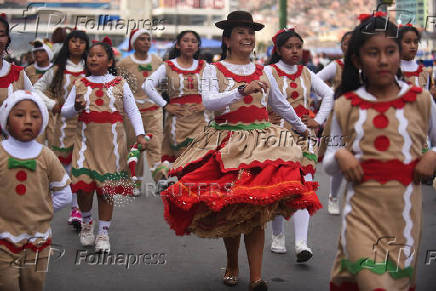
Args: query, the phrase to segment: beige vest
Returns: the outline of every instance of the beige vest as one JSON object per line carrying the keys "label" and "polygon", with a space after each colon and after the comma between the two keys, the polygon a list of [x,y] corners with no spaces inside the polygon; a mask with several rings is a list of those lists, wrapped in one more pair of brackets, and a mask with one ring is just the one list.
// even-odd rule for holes
{"label": "beige vest", "polygon": [[32,84],[34,84],[44,75],[45,71],[43,72],[37,71],[37,70],[34,65],[32,65],[27,67],[26,66],[25,70],[27,77],[28,77]]}
{"label": "beige vest", "polygon": [[[87,105],[83,112],[113,112],[113,108],[122,115],[124,112],[124,103],[123,105],[124,95],[123,86],[126,81],[121,77],[115,77],[113,80],[107,83],[94,83],[90,82],[87,78],[81,78],[75,82],[76,90],[77,95],[82,94],[87,102]],[[108,92],[110,89],[110,95]]]}
{"label": "beige vest", "polygon": [[267,92],[248,95],[238,101],[231,104],[224,110],[219,111],[215,111],[215,120],[219,123],[226,123],[230,125],[258,123],[268,122],[268,115],[266,109],[268,96],[270,88],[268,79],[266,75],[263,71],[263,67],[256,64],[256,69],[254,73],[248,76],[240,76],[231,72],[222,64],[219,62],[214,64],[217,67],[216,74],[218,80],[219,92],[230,91],[244,84],[247,84],[254,80],[259,80],[267,83],[269,88],[268,88]]}
{"label": "beige vest", "polygon": [[165,61],[166,71],[167,76],[168,80],[168,93],[170,99],[180,97],[184,95],[195,95],[200,94],[201,90],[201,85],[200,80],[204,69],[206,65],[204,60],[198,60],[198,66],[195,70],[191,71],[184,70],[180,69],[174,64],[172,60],[167,60],[169,61]]}
{"label": "beige vest", "polygon": [[[47,234],[50,229],[50,222],[53,216],[53,207],[50,188],[54,191],[58,191],[62,189],[71,182],[69,179],[64,180],[66,173],[60,162],[53,152],[44,146],[39,156],[34,159],[36,162],[36,169],[33,171],[29,169],[20,167],[16,168],[9,168],[8,163],[10,156],[0,144],[0,183],[2,186],[0,197],[0,232],[5,236],[3,239],[10,243],[19,236],[27,237],[13,243],[16,247],[20,247],[29,241],[29,236],[33,236],[38,233],[43,234]],[[42,239],[37,239],[34,244],[45,241]],[[0,248],[7,250],[7,246],[0,244]],[[20,159],[15,160],[24,161]]]}
{"label": "beige vest", "polygon": [[297,115],[300,117],[308,113],[312,100],[310,96],[311,86],[311,80],[310,71],[306,67],[299,65],[296,74],[288,74],[279,69],[276,65],[272,65],[272,75],[276,80],[280,91],[286,95],[288,101],[294,109]]}
{"label": "beige vest", "polygon": [[420,65],[417,70],[416,72],[403,72],[404,77],[405,81],[414,86],[418,86],[422,88],[427,89],[429,84],[428,83],[430,79],[431,81],[432,72],[432,68],[428,67],[423,67],[425,66]]}
{"label": "beige vest", "polygon": [[[401,96],[389,101],[366,101],[353,92],[350,92],[343,95],[335,102],[335,111],[337,121],[342,131],[346,148],[355,154],[362,153],[362,160],[374,159],[383,161],[397,159],[403,162],[408,158],[409,162],[421,157],[426,140],[430,115],[431,99],[428,92],[416,87],[412,87],[409,91]],[[373,107],[374,104],[381,104],[385,102],[387,110],[382,112],[376,110],[385,107]],[[356,139],[361,129],[363,134],[357,145],[353,143]],[[410,97],[415,98],[416,95],[416,101],[411,102],[406,100]],[[401,113],[393,105],[402,107],[403,113]],[[353,106],[352,103],[357,104],[362,104],[359,106]],[[332,142],[340,142],[338,139]]]}
{"label": "beige vest", "polygon": [[154,54],[151,54],[151,62],[147,64],[140,65],[134,62],[130,56],[125,58],[119,62],[118,67],[120,75],[127,81],[131,90],[134,95],[135,99],[140,100],[144,100],[148,98],[144,91],[140,88],[144,82],[153,72],[157,70],[162,63],[162,61],[160,57]]}

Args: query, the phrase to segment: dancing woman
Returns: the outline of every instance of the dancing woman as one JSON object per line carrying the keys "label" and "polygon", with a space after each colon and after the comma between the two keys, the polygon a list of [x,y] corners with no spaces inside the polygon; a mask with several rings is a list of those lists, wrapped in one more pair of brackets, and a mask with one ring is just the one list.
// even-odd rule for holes
{"label": "dancing woman", "polygon": [[309,134],[308,129],[301,121],[283,95],[271,85],[275,80],[259,66],[249,60],[255,46],[255,31],[261,30],[264,25],[253,21],[251,14],[244,11],[234,11],[227,16],[227,20],[216,23],[217,28],[223,29],[222,47],[224,60],[206,68],[203,76],[202,91],[203,101],[207,110],[214,111],[215,119],[191,144],[176,161],[169,174],[178,176],[179,181],[161,194],[165,207],[164,217],[178,236],[192,233],[205,238],[223,238],[227,253],[227,266],[223,281],[226,285],[238,285],[238,252],[241,234],[243,234],[250,268],[250,290],[267,290],[267,285],[261,278],[261,271],[265,234],[265,224],[279,214],[288,218],[298,209],[307,208],[311,214],[321,206],[314,191],[316,187],[315,183],[305,181],[301,174],[301,165],[302,151],[293,138],[292,133],[268,122],[267,104],[306,138]]}

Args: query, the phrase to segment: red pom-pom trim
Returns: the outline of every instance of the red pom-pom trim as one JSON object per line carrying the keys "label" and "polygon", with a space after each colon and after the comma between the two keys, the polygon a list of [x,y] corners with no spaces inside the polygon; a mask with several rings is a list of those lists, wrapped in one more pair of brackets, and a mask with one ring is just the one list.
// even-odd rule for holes
{"label": "red pom-pom trim", "polygon": [[251,81],[258,80],[262,76],[263,72],[263,66],[255,64],[256,68],[254,73],[250,75],[244,76],[242,76],[235,74],[227,69],[224,65],[219,62],[216,63],[213,63],[216,67],[225,77],[230,78],[239,83],[250,83]]}
{"label": "red pom-pom trim", "polygon": [[297,72],[293,74],[289,74],[278,68],[279,67],[275,64],[274,64],[272,65],[271,65],[277,72],[279,76],[280,77],[281,77],[285,76],[294,81],[301,76],[304,67],[303,65],[299,65],[297,69]]}
{"label": "red pom-pom trim", "polygon": [[172,71],[176,72],[179,74],[187,75],[192,74],[196,74],[200,72],[203,68],[205,64],[204,60],[200,60],[198,61],[198,65],[196,69],[192,71],[184,70],[179,69],[171,60],[166,60],[168,61],[165,61]]}
{"label": "red pom-pom trim", "polygon": [[99,89],[105,88],[109,88],[116,85],[122,81],[122,77],[118,77],[120,76],[116,77],[111,81],[107,83],[95,83],[91,82],[85,77],[81,79],[82,83],[87,87],[96,88],[101,88]]}
{"label": "red pom-pom trim", "polygon": [[345,98],[351,101],[351,106],[357,106],[361,109],[366,110],[371,108],[381,113],[383,113],[391,107],[398,109],[404,108],[406,102],[412,102],[416,101],[417,95],[421,93],[423,89],[419,87],[411,87],[408,91],[398,98],[390,101],[369,101],[362,98],[354,92],[349,92],[344,94]]}
{"label": "red pom-pom trim", "polygon": [[403,71],[403,75],[406,77],[419,77],[420,74],[423,70],[423,65],[419,65],[416,71],[409,72],[407,71]]}

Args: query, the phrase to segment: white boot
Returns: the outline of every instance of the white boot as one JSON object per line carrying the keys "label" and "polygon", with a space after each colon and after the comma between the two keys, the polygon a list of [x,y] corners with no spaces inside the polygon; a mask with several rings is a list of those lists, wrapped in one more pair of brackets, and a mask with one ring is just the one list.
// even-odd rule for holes
{"label": "white boot", "polygon": [[339,215],[340,213],[339,205],[339,201],[338,198],[330,196],[332,195],[330,193],[328,203],[328,210],[329,214],[334,215]]}
{"label": "white boot", "polygon": [[285,237],[283,233],[280,234],[276,236],[273,233],[272,238],[271,251],[274,253],[282,254],[287,252],[287,251],[285,247]]}

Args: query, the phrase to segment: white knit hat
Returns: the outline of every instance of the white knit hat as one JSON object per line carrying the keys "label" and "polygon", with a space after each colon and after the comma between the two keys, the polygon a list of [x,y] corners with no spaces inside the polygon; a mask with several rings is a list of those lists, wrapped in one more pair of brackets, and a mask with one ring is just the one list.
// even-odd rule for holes
{"label": "white knit hat", "polygon": [[49,58],[50,63],[53,59],[54,55],[53,49],[52,51],[51,45],[52,44],[48,43],[42,41],[38,40],[33,43],[39,42],[43,45],[40,47],[34,47],[32,48],[32,52],[39,51],[37,50],[42,50],[46,51],[47,54]]}
{"label": "white knit hat", "polygon": [[43,133],[48,123],[49,119],[49,113],[47,108],[45,104],[37,94],[36,92],[25,90],[16,90],[5,100],[0,108],[0,124],[2,129],[5,133],[10,134],[7,130],[7,125],[9,114],[12,108],[19,102],[25,100],[31,100],[36,103],[41,113],[43,122],[39,134]]}

